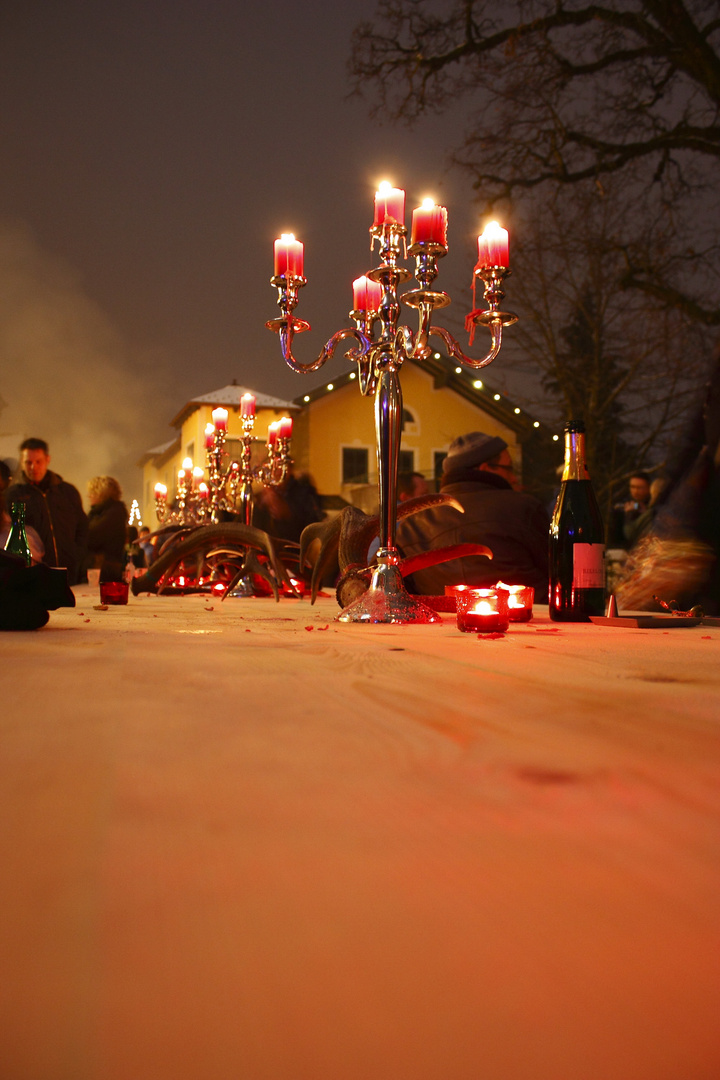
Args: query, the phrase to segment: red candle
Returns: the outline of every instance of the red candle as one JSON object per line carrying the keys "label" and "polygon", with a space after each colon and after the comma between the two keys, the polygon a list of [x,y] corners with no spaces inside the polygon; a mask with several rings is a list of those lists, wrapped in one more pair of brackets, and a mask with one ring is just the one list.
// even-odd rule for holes
{"label": "red candle", "polygon": [[198,494],[199,498],[204,499],[209,498],[209,490],[208,486],[205,482],[201,482],[198,487]]}
{"label": "red candle", "polygon": [[274,245],[274,276],[302,276],[304,263],[304,248],[302,243],[296,240],[294,234],[288,233],[275,240]]}
{"label": "red candle", "polygon": [[509,251],[508,232],[494,221],[486,226],[482,234],[478,238],[478,267],[482,268],[496,266],[509,267]]}
{"label": "red candle", "polygon": [[422,241],[435,243],[447,247],[447,209],[434,203],[432,199],[425,199],[420,207],[415,209],[412,216],[411,245]]}
{"label": "red candle", "polygon": [[268,447],[272,447],[276,444],[278,436],[279,421],[278,421],[269,424],[268,430],[267,443]]}
{"label": "red candle", "polygon": [[160,483],[156,483],[154,489],[154,495],[156,500],[165,501],[167,498],[167,488],[164,484]]}
{"label": "red candle", "polygon": [[204,437],[205,448],[208,449],[212,448],[214,441],[215,431],[215,427],[213,423],[208,423],[205,428]]}
{"label": "red candle", "polygon": [[292,418],[285,416],[279,422],[279,437],[288,439],[292,436],[293,422]]}
{"label": "red candle", "polygon": [[255,417],[256,400],[255,396],[250,393],[247,393],[241,396],[241,417]]}
{"label": "red candle", "polygon": [[353,282],[353,306],[354,310],[363,311],[378,311],[382,298],[382,284],[375,282],[363,275]]}
{"label": "red candle", "polygon": [[212,411],[212,418],[215,428],[219,431],[227,431],[228,410],[220,407]]}
{"label": "red candle", "polygon": [[405,193],[404,189],[394,188],[388,181],[382,181],[375,195],[374,208],[374,217],[373,226],[381,226],[385,224],[397,224],[404,227]]}

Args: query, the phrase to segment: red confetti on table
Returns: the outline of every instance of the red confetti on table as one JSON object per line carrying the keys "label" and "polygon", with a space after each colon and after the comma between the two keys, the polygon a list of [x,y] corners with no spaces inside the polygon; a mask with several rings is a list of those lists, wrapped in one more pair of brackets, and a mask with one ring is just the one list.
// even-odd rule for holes
{"label": "red confetti on table", "polygon": [[306,625],[308,626],[305,626],[306,631],[312,631],[314,628],[314,626],[310,625]]}
{"label": "red confetti on table", "polygon": [[486,640],[501,639],[505,637],[505,633],[490,633],[486,634],[478,633],[476,638]]}

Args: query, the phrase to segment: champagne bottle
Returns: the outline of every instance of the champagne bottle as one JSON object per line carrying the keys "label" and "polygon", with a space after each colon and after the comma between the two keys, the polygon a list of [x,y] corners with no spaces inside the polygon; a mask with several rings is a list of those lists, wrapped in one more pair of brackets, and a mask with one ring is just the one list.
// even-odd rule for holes
{"label": "champagne bottle", "polygon": [[590,616],[602,616],[604,612],[604,524],[586,465],[584,424],[571,422],[565,425],[565,458],[561,489],[553,515],[550,530],[549,557],[549,611],[551,619],[558,621],[588,621]]}
{"label": "champagne bottle", "polygon": [[5,549],[8,553],[23,558],[27,566],[32,566],[32,555],[28,541],[25,526],[25,502],[13,502],[11,508],[11,527],[5,545]]}

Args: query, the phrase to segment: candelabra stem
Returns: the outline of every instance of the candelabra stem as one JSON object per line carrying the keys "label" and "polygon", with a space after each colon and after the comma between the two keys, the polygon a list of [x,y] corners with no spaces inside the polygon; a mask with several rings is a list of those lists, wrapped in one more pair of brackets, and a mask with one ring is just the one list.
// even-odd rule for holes
{"label": "candelabra stem", "polygon": [[382,623],[426,623],[442,621],[437,614],[407,593],[399,567],[400,557],[395,545],[397,514],[397,470],[399,455],[403,406],[401,386],[396,364],[392,353],[385,353],[378,362],[379,374],[375,397],[375,418],[379,497],[379,530],[380,546],[376,554],[376,564],[369,589],[337,617],[339,622]]}
{"label": "candelabra stem", "polygon": [[240,509],[243,523],[248,526],[252,524],[253,499],[252,484],[249,479],[243,481],[240,493]]}
{"label": "candelabra stem", "polygon": [[399,375],[391,359],[384,356],[384,366],[380,372],[375,395],[375,414],[376,444],[379,490],[380,549],[394,549],[397,517],[397,473],[400,445],[403,403]]}

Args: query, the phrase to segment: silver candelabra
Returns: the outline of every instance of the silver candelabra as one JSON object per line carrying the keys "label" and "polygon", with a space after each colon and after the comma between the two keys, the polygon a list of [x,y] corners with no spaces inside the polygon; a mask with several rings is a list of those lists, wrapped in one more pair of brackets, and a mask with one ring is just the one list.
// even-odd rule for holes
{"label": "silver candelabra", "polygon": [[[403,214],[378,213],[379,190],[376,196],[376,219],[370,230],[372,251],[378,243],[380,264],[367,272],[366,278],[380,287],[371,306],[350,310],[356,328],[345,327],[333,335],[313,362],[302,364],[293,354],[294,335],[309,330],[309,324],[293,315],[301,289],[308,281],[302,274],[302,245],[288,236],[300,250],[300,260],[292,252],[278,264],[276,244],[275,274],[270,283],[277,288],[281,316],[265,324],[279,335],[282,354],[287,364],[298,373],[314,372],[323,366],[341,342],[352,338],[356,344],[346,354],[357,363],[361,394],[374,397],[379,499],[379,547],[375,556],[370,588],[337,616],[338,621],[368,623],[427,623],[441,621],[436,613],[406,591],[399,567],[400,557],[395,544],[397,516],[397,477],[403,407],[399,371],[405,359],[425,360],[431,353],[430,336],[441,337],[450,356],[474,369],[491,364],[501,349],[503,328],[517,321],[516,315],[499,309],[504,296],[502,285],[508,273],[506,244],[502,260],[505,265],[493,261],[498,251],[478,237],[480,256],[474,273],[483,283],[487,309],[471,311],[466,320],[471,342],[476,325],[488,327],[491,339],[489,351],[479,360],[466,355],[449,330],[432,324],[433,311],[451,303],[449,295],[432,287],[438,272],[438,259],[448,254],[445,234],[447,215],[443,207],[445,230],[416,230],[414,212],[412,243],[407,249]],[[419,324],[415,334],[408,326],[400,325],[401,303],[418,310]],[[415,278],[419,286],[399,295],[398,286],[413,276],[399,261],[409,256],[415,259]],[[482,251],[491,252],[483,261]]]}

